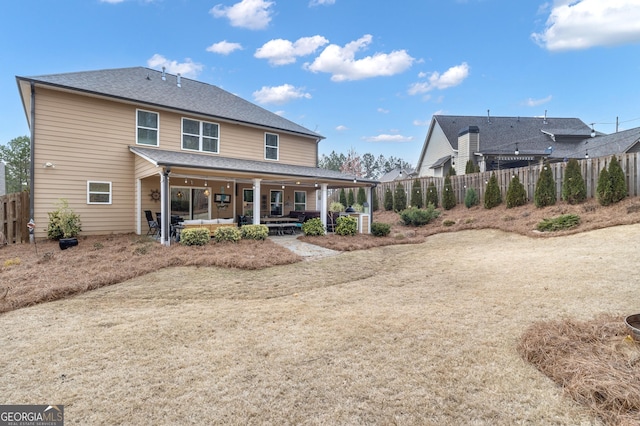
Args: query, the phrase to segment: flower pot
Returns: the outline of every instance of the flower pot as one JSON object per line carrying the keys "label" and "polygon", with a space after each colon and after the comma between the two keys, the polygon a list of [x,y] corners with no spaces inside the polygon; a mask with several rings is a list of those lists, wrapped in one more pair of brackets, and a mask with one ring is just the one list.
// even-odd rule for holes
{"label": "flower pot", "polygon": [[76,238],[63,238],[59,240],[59,246],[61,250],[64,250],[70,247],[77,246],[78,244],[78,239]]}

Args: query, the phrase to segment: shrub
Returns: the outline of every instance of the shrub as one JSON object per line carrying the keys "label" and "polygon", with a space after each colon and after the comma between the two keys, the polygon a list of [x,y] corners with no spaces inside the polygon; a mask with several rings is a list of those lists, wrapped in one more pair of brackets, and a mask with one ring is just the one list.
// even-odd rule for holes
{"label": "shrub", "polygon": [[487,184],[485,192],[484,206],[486,209],[490,209],[499,205],[502,203],[502,199],[500,190],[495,172],[493,172]]}
{"label": "shrub", "polygon": [[432,180],[428,186],[427,190],[426,199],[426,205],[432,204],[436,209],[439,205],[439,201],[438,192],[434,182]]}
{"label": "shrub", "polygon": [[442,224],[443,226],[448,227],[452,226],[456,223],[455,221],[450,219],[447,219],[442,222]]}
{"label": "shrub", "polygon": [[577,226],[580,222],[580,216],[573,214],[566,214],[555,218],[549,219],[545,219],[537,224],[537,229],[544,232],[549,231],[556,231],[560,230],[567,229]]}
{"label": "shrub", "polygon": [[383,205],[384,203],[384,209],[387,211],[392,211],[393,209],[393,195],[390,188],[387,188],[385,192]]}
{"label": "shrub", "polygon": [[475,189],[471,187],[467,189],[464,202],[466,207],[469,208],[479,204],[479,198],[477,193]]}
{"label": "shrub", "polygon": [[214,232],[213,236],[216,242],[220,243],[221,242],[238,242],[241,238],[241,233],[239,228],[230,226],[223,226],[217,228]]}
{"label": "shrub", "polygon": [[507,191],[506,202],[506,207],[509,208],[525,205],[527,202],[527,196],[526,191],[523,184],[519,181],[519,177],[516,175],[514,175],[511,180]]}
{"label": "shrub", "polygon": [[465,167],[465,174],[468,174],[479,173],[480,170],[479,165],[474,164],[473,160],[471,159],[469,159],[466,164]]}
{"label": "shrub", "polygon": [[243,225],[240,229],[241,238],[248,240],[266,240],[270,231],[266,225],[259,224],[257,225],[252,224],[250,225]]}
{"label": "shrub", "polygon": [[451,180],[449,174],[445,178],[444,183],[442,201],[442,205],[445,210],[449,210],[455,207],[456,203],[456,198],[451,184]]}
{"label": "shrub", "polygon": [[351,205],[355,204],[355,196],[353,190],[354,189],[349,189],[348,194],[347,200],[347,204],[345,205],[353,206]]}
{"label": "shrub", "polygon": [[418,208],[422,208],[424,206],[423,201],[423,196],[421,191],[421,187],[420,180],[416,179],[413,182],[412,188],[411,199],[411,206]]}
{"label": "shrub", "polygon": [[330,212],[341,212],[345,210],[345,206],[342,203],[333,201],[335,202],[331,202],[329,209]]}
{"label": "shrub", "polygon": [[195,246],[200,246],[208,244],[210,240],[210,232],[208,228],[192,228],[188,229],[184,229],[180,234],[180,244],[190,246],[197,245]]}
{"label": "shrub", "polygon": [[49,223],[47,229],[47,237],[50,239],[58,240],[62,238],[75,238],[81,230],[81,224],[80,217],[70,208],[66,199],[60,199],[56,205],[57,209],[52,212],[48,212]]}
{"label": "shrub", "polygon": [[302,224],[302,230],[305,235],[310,236],[320,236],[325,235],[325,228],[320,218],[313,218],[308,220]]}
{"label": "shrub", "polygon": [[364,207],[360,204],[356,203],[351,206],[354,211],[361,213],[364,211]]}
{"label": "shrub", "polygon": [[440,216],[440,212],[432,205],[434,204],[429,204],[426,209],[418,209],[414,207],[409,208],[404,210],[400,212],[400,218],[402,223],[407,226],[419,226],[426,225],[434,219]]}
{"label": "shrub", "polygon": [[391,230],[391,226],[389,224],[378,222],[372,222],[371,227],[371,234],[377,237],[381,237],[388,236]]}
{"label": "shrub", "polygon": [[405,189],[403,184],[397,183],[395,187],[394,193],[393,208],[394,211],[399,212],[407,208],[407,199]]}
{"label": "shrub", "polygon": [[339,235],[348,236],[356,235],[357,231],[357,219],[352,216],[339,216],[336,221],[336,226],[335,233]]}
{"label": "shrub", "polygon": [[614,155],[611,160],[609,167],[609,178],[611,182],[612,197],[611,200],[612,203],[616,203],[624,199],[627,195],[627,189],[625,179],[625,175],[616,156]]}
{"label": "shrub", "polygon": [[598,201],[602,206],[606,206],[611,204],[612,194],[611,182],[606,165],[602,170],[599,176],[596,191]]}
{"label": "shrub", "polygon": [[366,194],[364,188],[362,187],[361,186],[358,190],[356,201],[357,204],[363,205],[367,200]]}
{"label": "shrub", "polygon": [[347,203],[347,199],[346,194],[344,188],[341,188],[339,195],[339,202],[344,206],[348,205]]}
{"label": "shrub", "polygon": [[570,159],[566,167],[562,190],[562,198],[570,204],[578,204],[584,202],[586,199],[586,185],[581,173],[580,166],[577,159]]}
{"label": "shrub", "polygon": [[557,198],[556,185],[553,177],[553,173],[548,163],[544,163],[542,170],[535,189],[534,200],[536,207],[540,208],[556,204]]}
{"label": "shrub", "polygon": [[377,211],[379,208],[379,202],[377,194],[377,191],[373,190],[375,191],[372,191],[372,210],[370,211]]}

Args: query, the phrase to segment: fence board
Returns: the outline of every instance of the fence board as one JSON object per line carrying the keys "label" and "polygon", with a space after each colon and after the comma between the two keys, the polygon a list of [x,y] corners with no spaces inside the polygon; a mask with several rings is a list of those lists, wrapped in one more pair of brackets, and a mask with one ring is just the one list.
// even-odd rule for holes
{"label": "fence board", "polygon": [[14,244],[28,242],[29,238],[27,224],[29,220],[29,193],[25,192],[21,192],[0,196],[0,230],[4,235],[9,244]]}

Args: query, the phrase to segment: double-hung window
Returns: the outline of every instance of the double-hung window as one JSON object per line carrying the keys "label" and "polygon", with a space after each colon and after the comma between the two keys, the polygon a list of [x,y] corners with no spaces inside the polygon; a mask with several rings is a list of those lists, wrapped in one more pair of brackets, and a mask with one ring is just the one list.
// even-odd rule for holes
{"label": "double-hung window", "polygon": [[200,151],[204,152],[219,153],[219,124],[201,121],[184,118],[182,120],[182,149]]}
{"label": "double-hung window", "polygon": [[265,159],[272,160],[279,160],[279,138],[277,134],[265,133]]}
{"label": "double-hung window", "polygon": [[96,181],[87,181],[87,204],[111,204],[112,200],[112,182]]}
{"label": "double-hung window", "polygon": [[159,114],[151,111],[137,110],[136,119],[137,134],[136,135],[136,143],[141,145],[158,146],[159,136],[158,138],[159,128]]}
{"label": "double-hung window", "polygon": [[297,211],[302,211],[306,210],[306,197],[307,193],[304,191],[295,191],[294,194],[294,210]]}

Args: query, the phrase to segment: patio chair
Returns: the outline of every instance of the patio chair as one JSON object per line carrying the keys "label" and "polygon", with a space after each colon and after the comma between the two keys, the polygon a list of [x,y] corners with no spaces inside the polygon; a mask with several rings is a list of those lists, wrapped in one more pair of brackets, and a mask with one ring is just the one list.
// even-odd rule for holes
{"label": "patio chair", "polygon": [[152,235],[154,236],[159,233],[159,224],[153,218],[152,212],[149,210],[145,210],[145,215],[148,223],[149,229],[147,233],[147,235]]}

